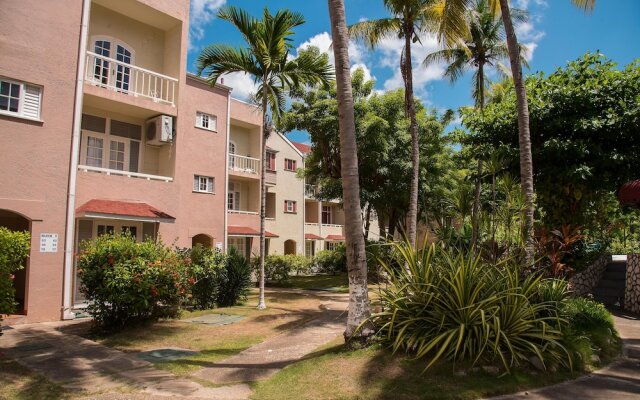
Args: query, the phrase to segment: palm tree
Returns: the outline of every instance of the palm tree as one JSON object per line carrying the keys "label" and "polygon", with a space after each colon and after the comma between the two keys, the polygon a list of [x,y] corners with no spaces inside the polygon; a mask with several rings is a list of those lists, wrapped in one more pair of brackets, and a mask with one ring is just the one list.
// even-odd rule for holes
{"label": "palm tree", "polygon": [[[449,42],[445,48],[427,55],[423,62],[424,66],[444,62],[448,64],[444,74],[452,84],[459,79],[466,70],[474,70],[472,96],[475,102],[475,106],[482,112],[485,104],[485,98],[489,81],[486,75],[486,67],[496,68],[499,72],[506,73],[507,67],[501,62],[508,58],[508,48],[504,39],[503,22],[498,13],[490,7],[489,0],[476,0],[472,9],[466,11],[466,19],[468,27],[466,34],[454,42]],[[472,244],[476,245],[479,238],[481,180],[483,170],[482,158],[478,157],[476,182],[472,216]],[[526,12],[519,10],[513,10],[512,15],[519,21],[525,21],[527,17]],[[520,44],[520,60],[524,65],[528,66],[525,56],[526,48]]]}
{"label": "palm tree", "polygon": [[[490,5],[492,11],[500,10],[504,25],[511,69],[517,100],[517,106],[519,137],[521,186],[525,199],[525,216],[526,260],[527,264],[532,265],[534,260],[534,199],[533,170],[530,133],[528,104],[524,82],[522,74],[521,55],[514,27],[509,4],[509,0],[491,0]],[[465,18],[465,10],[471,6],[473,0],[441,0],[439,9],[443,11],[439,31],[440,37],[450,42],[454,41],[459,37],[464,36],[468,29]],[[595,6],[595,0],[570,0],[574,5],[588,12]]]}
{"label": "palm tree", "polygon": [[261,150],[262,157],[261,170],[260,228],[259,283],[260,288],[258,309],[266,308],[264,296],[264,281],[266,190],[265,180],[266,168],[266,143],[272,128],[269,112],[276,123],[285,107],[286,93],[291,90],[299,90],[306,85],[322,84],[327,86],[332,79],[333,73],[325,57],[309,52],[302,53],[299,57],[290,59],[290,52],[293,47],[292,29],[306,22],[302,15],[288,10],[279,10],[274,16],[265,7],[262,19],[251,17],[246,11],[233,7],[224,7],[218,13],[218,17],[231,23],[238,29],[245,41],[247,47],[234,48],[224,44],[211,44],[203,50],[197,60],[198,75],[204,75],[213,87],[222,75],[234,72],[240,72],[251,75],[258,86],[255,101],[261,104],[263,115]]}
{"label": "palm tree", "polygon": [[391,15],[391,17],[374,20],[361,21],[349,27],[349,36],[355,39],[364,41],[369,47],[374,48],[381,40],[394,37],[404,38],[404,45],[400,61],[400,67],[405,88],[405,109],[410,122],[409,128],[412,139],[412,173],[408,208],[406,216],[407,222],[406,231],[407,239],[412,245],[416,245],[416,233],[418,210],[419,157],[419,137],[413,89],[412,58],[412,43],[420,42],[420,34],[434,27],[434,14],[431,6],[440,0],[383,0],[385,6]]}
{"label": "palm tree", "polygon": [[341,172],[345,213],[345,225],[347,260],[349,280],[349,305],[346,329],[344,333],[345,341],[349,343],[354,340],[358,342],[366,342],[374,332],[371,326],[364,324],[370,316],[367,281],[367,267],[364,238],[362,232],[362,218],[360,210],[359,185],[359,177],[357,153],[354,107],[348,50],[348,37],[343,0],[328,0],[328,5],[331,23],[336,72],[337,94],[339,116]]}

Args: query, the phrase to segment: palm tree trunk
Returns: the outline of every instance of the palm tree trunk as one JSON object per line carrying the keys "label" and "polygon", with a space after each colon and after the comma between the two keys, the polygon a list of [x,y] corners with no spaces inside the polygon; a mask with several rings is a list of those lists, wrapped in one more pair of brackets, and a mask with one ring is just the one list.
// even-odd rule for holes
{"label": "palm tree trunk", "polygon": [[349,281],[349,306],[346,329],[344,333],[346,343],[366,343],[374,332],[369,324],[362,325],[370,316],[370,308],[367,283],[367,268],[364,238],[362,232],[362,220],[359,193],[359,178],[354,110],[348,50],[348,37],[343,0],[328,0],[328,5],[331,23],[335,61],[340,135],[340,153],[345,221],[346,250]]}
{"label": "palm tree trunk", "polygon": [[401,66],[405,89],[405,101],[406,111],[410,121],[410,128],[412,147],[412,170],[408,210],[406,215],[407,223],[406,235],[410,243],[414,246],[416,245],[418,202],[419,172],[419,142],[418,129],[413,90],[411,44],[413,28],[413,23],[410,21],[406,21],[407,29],[405,29],[405,43],[404,56],[401,62]]}
{"label": "palm tree trunk", "polygon": [[510,14],[508,0],[500,0],[500,4],[504,25],[517,100],[519,139],[521,184],[526,203],[524,212],[525,216],[525,240],[526,262],[528,266],[532,265],[534,260],[534,195],[532,155],[530,135],[528,102],[522,72],[522,67],[520,61],[520,51]]}
{"label": "palm tree trunk", "polygon": [[369,233],[370,227],[371,207],[371,206],[370,202],[367,206],[366,210],[366,214],[364,225],[365,223],[364,236],[365,241],[368,240]]}
{"label": "palm tree trunk", "polygon": [[[475,187],[474,200],[472,214],[472,239],[471,246],[477,248],[480,234],[480,211],[481,189],[482,170],[483,170],[481,155],[478,155],[477,166],[477,174]],[[485,82],[484,77],[484,64],[479,62],[478,69],[478,74],[476,85],[477,83],[478,102],[477,107],[478,105],[482,114],[483,113],[485,100],[484,91],[484,86]]]}
{"label": "palm tree trunk", "polygon": [[265,182],[266,170],[266,142],[270,134],[270,127],[268,122],[267,107],[267,93],[265,88],[264,90],[262,102],[263,122],[263,128],[261,146],[261,162],[260,167],[261,171],[260,188],[260,225],[259,274],[259,302],[257,307],[259,310],[266,309],[265,294],[265,276],[264,272],[265,258],[265,239],[266,201],[266,186]]}

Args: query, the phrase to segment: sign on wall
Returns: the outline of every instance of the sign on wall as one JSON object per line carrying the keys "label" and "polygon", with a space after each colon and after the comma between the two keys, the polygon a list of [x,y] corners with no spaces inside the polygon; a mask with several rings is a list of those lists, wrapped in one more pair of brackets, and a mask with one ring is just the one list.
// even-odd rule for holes
{"label": "sign on wall", "polygon": [[223,250],[223,243],[221,242],[216,242],[216,247],[215,245],[216,249],[217,249],[221,251]]}
{"label": "sign on wall", "polygon": [[47,252],[51,252],[55,253],[58,249],[58,233],[40,233],[40,252],[46,253]]}

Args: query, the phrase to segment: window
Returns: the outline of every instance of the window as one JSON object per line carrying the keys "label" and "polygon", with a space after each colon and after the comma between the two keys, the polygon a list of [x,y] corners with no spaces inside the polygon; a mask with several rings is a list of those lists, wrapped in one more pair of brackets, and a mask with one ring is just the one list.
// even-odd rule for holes
{"label": "window", "polygon": [[31,85],[24,83],[0,78],[0,114],[5,114],[35,120],[40,120],[41,96],[41,88],[37,86]]}
{"label": "window", "polygon": [[284,203],[284,212],[289,213],[297,213],[297,202],[295,201],[289,200],[285,200]]}
{"label": "window", "polygon": [[217,131],[217,118],[216,116],[200,112],[196,112],[196,127],[212,131]]}
{"label": "window", "polygon": [[230,182],[228,189],[228,204],[227,206],[229,210],[233,210],[240,211],[240,185],[235,183]]}
{"label": "window", "polygon": [[272,171],[276,171],[276,153],[267,151],[267,158],[266,162],[267,162],[266,166],[267,170]]}
{"label": "window", "polygon": [[313,257],[315,254],[315,242],[310,240],[306,240],[308,241],[305,241],[305,256],[309,258]]}
{"label": "window", "polygon": [[328,224],[326,225],[332,224],[332,208],[329,206],[322,206],[322,224]]}
{"label": "window", "polygon": [[286,159],[285,160],[284,169],[288,171],[296,171],[296,160]]}
{"label": "window", "polygon": [[81,164],[93,167],[132,172],[138,172],[140,156],[140,151],[142,136],[142,127],[135,124],[83,114],[81,127],[82,135]]}
{"label": "window", "polygon": [[234,248],[238,251],[238,253],[245,257],[246,259],[246,245],[245,238],[243,237],[229,237],[228,240],[228,247],[229,249]]}
{"label": "window", "polygon": [[337,249],[342,243],[343,242],[330,241],[326,241],[325,244],[325,250],[328,250],[333,251]]}
{"label": "window", "polygon": [[194,175],[193,188],[193,192],[206,193],[214,193],[214,178],[212,177],[202,176],[198,175]]}

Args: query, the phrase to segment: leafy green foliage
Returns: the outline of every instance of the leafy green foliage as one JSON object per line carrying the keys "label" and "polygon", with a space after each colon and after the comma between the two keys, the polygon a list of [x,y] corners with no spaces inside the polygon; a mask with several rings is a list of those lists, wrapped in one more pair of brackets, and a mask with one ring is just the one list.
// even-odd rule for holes
{"label": "leafy green foliage", "polygon": [[[275,254],[265,257],[265,280],[279,284],[287,282],[292,273],[300,274],[301,273],[305,274],[311,272],[311,260],[304,256],[300,255],[282,255]],[[258,259],[254,259],[253,262],[254,269],[257,271],[259,267]]]}
{"label": "leafy green foliage", "polygon": [[584,298],[575,298],[568,301],[564,304],[563,313],[570,322],[572,327],[578,332],[583,333],[596,329],[604,328],[614,331],[614,325],[613,318],[610,313],[603,304]]}
{"label": "leafy green foliage", "polygon": [[13,285],[14,273],[18,270],[23,268],[23,263],[29,254],[30,246],[30,234],[27,232],[19,232],[10,230],[4,227],[0,227],[0,315],[12,313],[15,309],[15,292]]}
{"label": "leafy green foliage", "polygon": [[119,329],[130,323],[177,316],[179,307],[187,297],[188,287],[183,258],[160,242],[149,240],[139,243],[129,235],[103,235],[94,240],[83,243],[84,250],[78,257],[77,265],[81,283],[81,289],[89,301],[88,311],[94,318],[96,324],[102,329]]}
{"label": "leafy green foliage", "polygon": [[216,299],[217,306],[226,307],[235,305],[246,300],[250,290],[251,284],[251,266],[244,256],[235,249],[230,247],[223,268],[217,270],[218,288]]}
{"label": "leafy green foliage", "polygon": [[506,264],[490,265],[470,253],[459,253],[452,256],[440,247],[425,245],[417,250],[407,243],[394,243],[395,258],[404,268],[393,268],[381,259],[382,266],[389,276],[390,286],[381,291],[382,311],[371,318],[379,329],[379,337],[392,346],[394,351],[403,350],[415,354],[416,358],[430,357],[427,369],[442,358],[456,362],[489,363],[499,361],[508,372],[513,367],[527,362],[532,357],[537,357],[546,364],[561,364],[570,367],[572,361],[562,342],[562,330],[568,323],[557,314],[557,305],[552,302],[537,302],[539,277],[529,276],[523,279],[516,269]]}
{"label": "leafy green foliage", "polygon": [[334,250],[323,250],[316,253],[313,261],[316,267],[317,271],[323,273],[336,274],[340,272],[347,272],[346,253],[346,249],[344,245],[340,245]]}
{"label": "leafy green foliage", "polygon": [[[613,194],[621,184],[637,177],[636,166],[640,164],[640,143],[637,139],[637,128],[640,122],[640,63],[636,61],[622,69],[599,53],[586,55],[549,75],[540,74],[526,78],[526,85],[529,101],[530,121],[535,183],[539,216],[544,226],[558,227],[564,224],[583,225],[587,231],[604,231],[611,221],[611,214],[618,207]],[[499,98],[487,105],[483,113],[478,113],[469,108],[461,110],[463,123],[470,131],[472,144],[504,149],[506,165],[514,174],[518,174],[518,135],[515,94],[511,84]]]}
{"label": "leafy green foliage", "polygon": [[190,285],[191,303],[196,309],[207,309],[215,307],[217,299],[221,292],[228,289],[222,286],[221,287],[220,276],[228,261],[228,257],[217,250],[197,244],[195,247],[178,250],[184,258],[186,266],[187,282]]}

